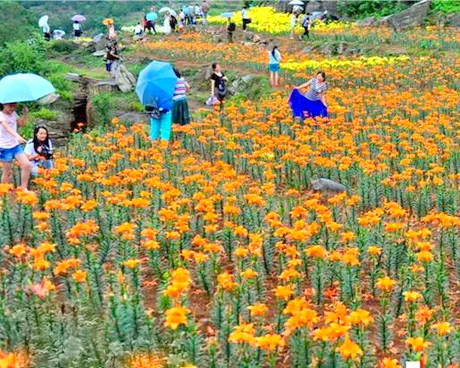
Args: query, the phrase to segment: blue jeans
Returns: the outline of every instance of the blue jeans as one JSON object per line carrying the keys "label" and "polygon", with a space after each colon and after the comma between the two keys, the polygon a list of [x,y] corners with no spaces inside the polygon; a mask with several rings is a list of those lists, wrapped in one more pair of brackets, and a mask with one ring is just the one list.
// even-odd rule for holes
{"label": "blue jeans", "polygon": [[150,140],[157,140],[161,135],[161,140],[169,141],[171,136],[172,114],[170,110],[169,112],[160,114],[160,119],[156,119],[152,118],[150,121]]}

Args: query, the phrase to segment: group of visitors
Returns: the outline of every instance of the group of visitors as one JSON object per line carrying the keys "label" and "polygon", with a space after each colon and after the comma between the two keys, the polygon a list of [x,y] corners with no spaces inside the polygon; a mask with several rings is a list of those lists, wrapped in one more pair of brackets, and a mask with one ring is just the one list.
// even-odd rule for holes
{"label": "group of visitors", "polygon": [[[16,112],[17,108],[17,103],[9,103],[3,105],[0,115],[0,161],[2,165],[2,183],[8,183],[12,181],[12,165],[14,158],[18,163],[21,170],[21,179],[20,188],[27,190],[30,176],[36,176],[39,172],[39,166],[48,169],[53,168],[53,146],[49,136],[48,129],[43,125],[37,125],[34,130],[34,134],[32,140],[26,141],[17,131],[18,125],[23,127],[26,123],[28,118],[28,109],[24,107],[20,118]],[[25,143],[25,149],[21,146]]]}
{"label": "group of visitors", "polygon": [[162,106],[145,106],[150,115],[150,132],[149,136],[152,141],[154,141],[160,138],[163,141],[169,141],[171,136],[172,124],[186,125],[190,123],[190,114],[186,94],[190,87],[188,83],[176,68],[172,68],[177,78],[175,82],[173,95],[171,101],[169,101]]}
{"label": "group of visitors", "polygon": [[295,34],[295,30],[298,24],[304,29],[303,33],[300,37],[300,39],[304,39],[305,37],[309,37],[309,32],[311,25],[311,14],[309,13],[304,14],[300,14],[299,12],[294,11],[291,13],[290,22],[290,39],[294,39]]}

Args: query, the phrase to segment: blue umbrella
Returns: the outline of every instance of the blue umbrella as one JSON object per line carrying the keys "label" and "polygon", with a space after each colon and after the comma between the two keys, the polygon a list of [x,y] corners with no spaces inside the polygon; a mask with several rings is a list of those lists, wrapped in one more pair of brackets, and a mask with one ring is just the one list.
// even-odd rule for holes
{"label": "blue umbrella", "polygon": [[158,19],[158,17],[157,13],[153,12],[150,12],[146,14],[146,20],[149,21],[154,21]]}
{"label": "blue umbrella", "polygon": [[170,110],[172,109],[172,99],[174,91],[175,83],[177,79],[176,75],[173,70],[171,64],[157,61],[153,61],[145,68],[140,72],[136,87],[136,94],[143,105],[148,105]]}
{"label": "blue umbrella", "polygon": [[233,12],[223,12],[225,13],[221,13],[220,16],[220,17],[225,18],[231,18],[235,15],[234,14]]}
{"label": "blue umbrella", "polygon": [[47,95],[55,92],[55,89],[49,81],[35,74],[28,73],[24,74],[17,74],[4,77],[0,82],[0,104],[10,103],[32,101],[37,100]]}

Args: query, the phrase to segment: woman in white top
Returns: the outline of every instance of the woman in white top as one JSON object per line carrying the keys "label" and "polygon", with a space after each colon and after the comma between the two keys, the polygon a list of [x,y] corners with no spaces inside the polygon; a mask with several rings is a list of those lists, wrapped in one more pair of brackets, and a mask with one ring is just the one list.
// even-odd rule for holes
{"label": "woman in white top", "polygon": [[248,31],[247,30],[247,25],[252,22],[249,16],[249,11],[247,6],[244,6],[241,12],[242,16],[242,27],[244,32]]}
{"label": "woman in white top", "polygon": [[25,107],[22,111],[22,116],[20,119],[16,112],[17,104],[15,103],[4,104],[3,110],[0,113],[0,160],[3,170],[2,183],[8,183],[11,181],[12,173],[12,163],[13,159],[17,160],[21,169],[21,188],[27,190],[28,183],[31,169],[31,165],[20,144],[27,142],[22,136],[17,133],[17,125],[23,126],[26,123],[28,115],[28,109]]}
{"label": "woman in white top", "polygon": [[81,37],[82,33],[81,29],[81,25],[78,21],[74,21],[73,26],[74,34],[75,38],[77,38]]}
{"label": "woman in white top", "polygon": [[294,38],[295,30],[296,24],[297,26],[298,17],[297,13],[293,11],[291,15],[290,22],[290,38],[292,39]]}
{"label": "woman in white top", "polygon": [[166,13],[164,19],[163,32],[166,34],[170,34],[171,32],[170,18],[170,14],[168,13]]}
{"label": "woman in white top", "polygon": [[33,139],[29,140],[26,145],[24,151],[28,158],[31,163],[31,176],[38,176],[38,168],[42,167],[46,169],[51,169],[53,166],[53,146],[51,141],[49,137],[48,129],[42,125],[37,125],[34,130],[34,135]]}

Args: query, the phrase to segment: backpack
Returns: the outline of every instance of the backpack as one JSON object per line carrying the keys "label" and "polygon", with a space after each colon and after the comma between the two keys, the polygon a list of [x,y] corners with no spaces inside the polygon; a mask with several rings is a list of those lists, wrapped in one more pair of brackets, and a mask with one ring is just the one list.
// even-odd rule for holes
{"label": "backpack", "polygon": [[309,21],[310,21],[308,16],[305,16],[302,23],[302,27],[308,27],[309,25]]}
{"label": "backpack", "polygon": [[236,30],[236,26],[234,22],[231,22],[228,27],[228,31],[232,32]]}

